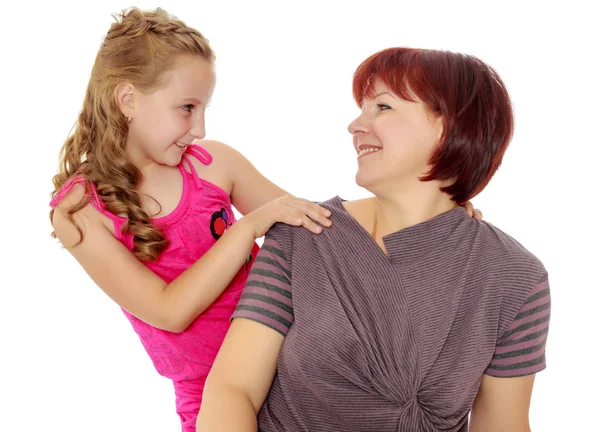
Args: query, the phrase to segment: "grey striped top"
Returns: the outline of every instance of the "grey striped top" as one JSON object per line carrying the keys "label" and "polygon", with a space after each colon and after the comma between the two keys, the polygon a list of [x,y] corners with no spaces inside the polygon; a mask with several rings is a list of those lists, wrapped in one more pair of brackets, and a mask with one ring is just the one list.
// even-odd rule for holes
{"label": "grey striped top", "polygon": [[468,416],[483,374],[501,377],[513,377],[535,373],[545,368],[545,348],[550,312],[550,297],[546,272],[540,261],[512,238],[490,224],[471,219],[462,208],[456,208],[430,220],[384,237],[387,257],[368,234],[345,209],[340,197],[322,203],[332,211],[333,226],[319,235],[312,235],[306,230],[278,224],[269,233],[254,265],[234,317],[255,320],[286,336],[280,352],[276,377],[258,418],[260,431],[468,431]]}

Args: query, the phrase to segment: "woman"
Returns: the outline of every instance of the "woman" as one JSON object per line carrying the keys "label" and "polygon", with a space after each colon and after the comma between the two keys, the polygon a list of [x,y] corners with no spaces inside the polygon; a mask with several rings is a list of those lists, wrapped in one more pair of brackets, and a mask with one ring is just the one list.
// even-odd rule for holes
{"label": "woman", "polygon": [[496,71],[474,57],[441,51],[394,48],[375,53],[359,66],[353,82],[354,97],[362,112],[349,126],[358,158],[357,183],[371,192],[375,197],[348,203],[337,197],[322,204],[332,211],[332,227],[319,236],[279,224],[269,232],[247,283],[231,327],[209,376],[197,425],[198,431],[414,431],[529,431],[528,412],[535,373],[545,368],[545,348],[550,310],[548,276],[541,262],[511,237],[489,224],[471,219],[460,206],[484,189],[499,166],[514,129],[509,95]]}

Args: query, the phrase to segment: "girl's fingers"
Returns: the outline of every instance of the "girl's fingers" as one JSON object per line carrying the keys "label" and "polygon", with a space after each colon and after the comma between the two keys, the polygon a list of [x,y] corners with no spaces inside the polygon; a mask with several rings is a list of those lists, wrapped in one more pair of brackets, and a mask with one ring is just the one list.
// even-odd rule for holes
{"label": "girl's fingers", "polygon": [[465,209],[468,215],[472,217],[474,216],[474,208],[471,202],[469,200],[464,206]]}
{"label": "girl's fingers", "polygon": [[314,233],[318,234],[322,232],[322,227],[318,225],[312,220],[307,216],[302,217],[302,226]]}
{"label": "girl's fingers", "polygon": [[332,222],[328,219],[331,215],[331,211],[327,209],[309,201],[303,200],[302,201],[298,200],[299,201],[289,204],[292,206],[297,208],[307,216],[313,221],[325,227],[328,227],[332,225]]}
{"label": "girl's fingers", "polygon": [[300,226],[304,223],[302,215],[296,212],[282,211],[277,218],[277,220],[284,223],[289,225]]}
{"label": "girl's fingers", "polygon": [[278,200],[278,205],[280,209],[278,220],[287,224],[298,226],[302,225],[307,229],[314,233],[320,233],[324,229],[321,227],[329,227],[333,223],[328,219],[331,215],[331,211],[319,205],[307,200],[298,198],[288,195]]}

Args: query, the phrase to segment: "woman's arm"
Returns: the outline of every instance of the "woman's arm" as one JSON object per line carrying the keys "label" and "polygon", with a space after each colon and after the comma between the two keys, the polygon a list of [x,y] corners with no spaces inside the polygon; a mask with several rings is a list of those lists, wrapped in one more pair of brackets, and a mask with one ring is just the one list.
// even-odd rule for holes
{"label": "woman's arm", "polygon": [[277,221],[297,225],[304,225],[312,230],[316,225],[310,219],[326,225],[326,210],[310,202],[289,197],[283,197],[256,210],[230,227],[214,246],[193,265],[170,284],[166,283],[140,261],[122,244],[115,237],[102,220],[103,216],[90,204],[73,216],[84,233],[83,240],[74,247],[68,247],[79,241],[79,233],[74,225],[67,219],[65,212],[73,202],[78,202],[84,192],[83,185],[76,185],[66,198],[58,205],[54,213],[53,224],[56,235],[94,281],[113,300],[136,317],[156,327],[175,332],[182,331],[220,295],[244,263],[256,238],[261,236]]}
{"label": "woman's arm", "polygon": [[[197,425],[199,431],[257,431],[256,416],[264,402],[275,375],[277,358],[284,339],[294,320],[292,296],[292,281],[291,264],[279,243],[271,233],[266,237],[262,248],[257,257],[234,315],[234,320],[208,377],[203,396],[203,401]],[[276,227],[276,231],[283,227]]]}
{"label": "woman's arm", "polygon": [[260,323],[238,317],[233,322],[210,372],[204,389],[203,400],[197,422],[197,430],[205,432],[236,432],[257,431],[257,415],[266,398],[276,372],[278,354],[284,339],[282,334]]}
{"label": "woman's arm", "polygon": [[500,378],[484,375],[472,409],[469,428],[469,432],[530,432],[529,419],[529,407],[535,375],[513,378]]}
{"label": "woman's arm", "polygon": [[497,343],[494,355],[483,376],[481,384],[472,409],[470,427],[470,432],[498,432],[502,431],[521,432],[529,432],[529,407],[535,375],[546,367],[545,348],[549,327],[551,302],[548,277],[545,273],[534,287],[502,337]]}

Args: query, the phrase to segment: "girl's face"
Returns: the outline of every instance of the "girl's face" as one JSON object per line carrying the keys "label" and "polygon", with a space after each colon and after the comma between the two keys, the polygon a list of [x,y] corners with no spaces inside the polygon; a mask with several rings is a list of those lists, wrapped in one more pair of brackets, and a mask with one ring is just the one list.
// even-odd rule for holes
{"label": "girl's face", "polygon": [[195,139],[203,139],[205,135],[205,111],[213,93],[216,81],[213,64],[197,56],[182,56],[176,60],[174,68],[164,76],[165,84],[151,94],[145,94],[133,88],[133,108],[130,112],[132,117],[127,140],[127,153],[138,163],[155,162],[162,165],[177,166],[180,162],[187,145]]}
{"label": "girl's face", "polygon": [[358,155],[358,171],[356,177],[357,184],[371,191],[379,190],[383,187],[390,190],[417,182],[419,177],[427,173],[430,168],[428,162],[431,155],[438,144],[443,131],[442,118],[433,118],[422,101],[411,102],[403,99],[396,95],[378,78],[373,83],[373,96],[364,99],[361,114],[349,125],[348,130],[353,136],[354,147]]}

